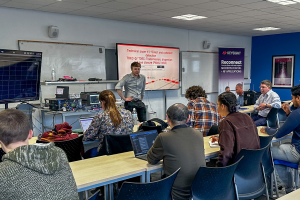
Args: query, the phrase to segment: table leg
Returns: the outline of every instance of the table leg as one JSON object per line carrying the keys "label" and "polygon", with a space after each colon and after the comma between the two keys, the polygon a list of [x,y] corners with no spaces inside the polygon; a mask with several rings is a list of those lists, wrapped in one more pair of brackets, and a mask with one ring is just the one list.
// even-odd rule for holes
{"label": "table leg", "polygon": [[[145,183],[147,171],[144,172],[146,173],[143,173],[140,177],[140,181],[141,183]],[[150,172],[149,174],[149,178],[150,180]],[[149,181],[149,182],[150,182],[151,181]]]}
{"label": "table leg", "polygon": [[108,193],[108,198],[106,199],[111,200],[115,199],[114,198],[113,185],[113,184],[114,183],[107,185],[109,186],[106,185],[105,187],[109,188],[107,189]]}

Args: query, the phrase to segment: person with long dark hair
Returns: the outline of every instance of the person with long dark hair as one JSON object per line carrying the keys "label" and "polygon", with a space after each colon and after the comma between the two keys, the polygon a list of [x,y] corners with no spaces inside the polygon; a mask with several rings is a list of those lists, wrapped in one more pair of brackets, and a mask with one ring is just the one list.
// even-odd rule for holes
{"label": "person with long dark hair", "polygon": [[91,123],[89,127],[84,134],[83,141],[91,141],[99,139],[100,141],[98,148],[98,152],[101,147],[104,134],[128,134],[132,133],[134,125],[132,115],[129,111],[122,108],[117,108],[115,95],[109,90],[105,90],[100,93],[99,97],[102,107],[103,111],[99,112],[94,118]]}
{"label": "person with long dark hair", "polygon": [[255,124],[249,115],[240,112],[236,112],[236,108],[237,102],[236,97],[233,93],[229,92],[224,92],[218,96],[217,104],[219,113],[224,119],[220,122],[218,130],[219,134],[219,138],[213,137],[213,141],[217,139],[220,146],[219,157],[217,162],[217,166],[226,166],[232,164],[239,153],[243,149],[259,149],[260,145],[258,133],[257,128]]}

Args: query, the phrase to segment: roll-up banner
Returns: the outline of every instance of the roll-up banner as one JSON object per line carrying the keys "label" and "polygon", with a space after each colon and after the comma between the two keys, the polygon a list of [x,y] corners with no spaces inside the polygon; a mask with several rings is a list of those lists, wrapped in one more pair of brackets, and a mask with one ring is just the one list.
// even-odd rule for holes
{"label": "roll-up banner", "polygon": [[235,93],[235,90],[236,84],[241,83],[243,84],[244,78],[244,48],[219,48],[219,94],[225,92],[225,88],[228,86],[230,89],[230,91]]}

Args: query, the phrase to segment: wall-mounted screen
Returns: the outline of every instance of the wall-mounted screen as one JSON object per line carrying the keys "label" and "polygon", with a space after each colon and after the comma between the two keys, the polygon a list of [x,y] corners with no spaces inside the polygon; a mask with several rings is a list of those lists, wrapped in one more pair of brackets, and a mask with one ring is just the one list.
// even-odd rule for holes
{"label": "wall-mounted screen", "polygon": [[141,65],[141,74],[145,75],[146,79],[146,90],[158,90],[179,89],[179,48],[168,47],[150,46],[139,45],[125,44],[117,44],[118,66],[118,76],[120,80],[127,74],[131,73],[131,62],[139,62]]}
{"label": "wall-mounted screen", "polygon": [[0,49],[0,103],[5,103],[21,101],[26,101],[37,100],[39,99],[40,79],[41,69],[42,53],[40,52],[25,51],[13,50],[8,50]]}

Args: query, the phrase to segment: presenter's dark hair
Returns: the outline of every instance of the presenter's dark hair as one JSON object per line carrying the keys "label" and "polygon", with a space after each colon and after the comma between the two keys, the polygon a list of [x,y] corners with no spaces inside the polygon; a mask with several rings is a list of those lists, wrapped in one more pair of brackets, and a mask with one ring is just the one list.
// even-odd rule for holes
{"label": "presenter's dark hair", "polygon": [[300,85],[295,85],[297,86],[292,87],[291,91],[292,95],[296,97],[299,96],[300,96]]}
{"label": "presenter's dark hair", "polygon": [[138,62],[133,62],[131,65],[131,69],[134,67],[140,67],[141,69],[141,64]]}
{"label": "presenter's dark hair", "polygon": [[24,141],[28,138],[29,132],[31,129],[29,118],[25,113],[19,110],[13,109],[7,109],[0,112],[0,139],[3,143],[6,146],[12,143]]}
{"label": "presenter's dark hair", "polygon": [[204,89],[200,86],[193,86],[189,87],[186,91],[185,98],[195,99],[199,97],[202,97],[207,98],[207,96]]}
{"label": "presenter's dark hair", "polygon": [[268,80],[265,80],[261,81],[261,84],[263,84],[271,88],[272,88],[272,83]]}
{"label": "presenter's dark hair", "polygon": [[188,108],[184,105],[180,103],[176,103],[169,107],[167,111],[167,115],[171,122],[173,126],[177,125],[186,124],[186,122],[189,116],[189,112]]}
{"label": "presenter's dark hair", "polygon": [[120,125],[122,121],[121,115],[120,114],[116,106],[116,100],[115,96],[112,92],[108,90],[105,90],[101,92],[99,96],[99,100],[104,102],[105,108],[105,112],[109,113],[109,115],[114,126],[116,127]]}
{"label": "presenter's dark hair", "polygon": [[224,92],[218,96],[218,102],[224,105],[229,108],[228,109],[229,113],[233,113],[236,112],[236,108],[237,104],[236,96],[231,92]]}

